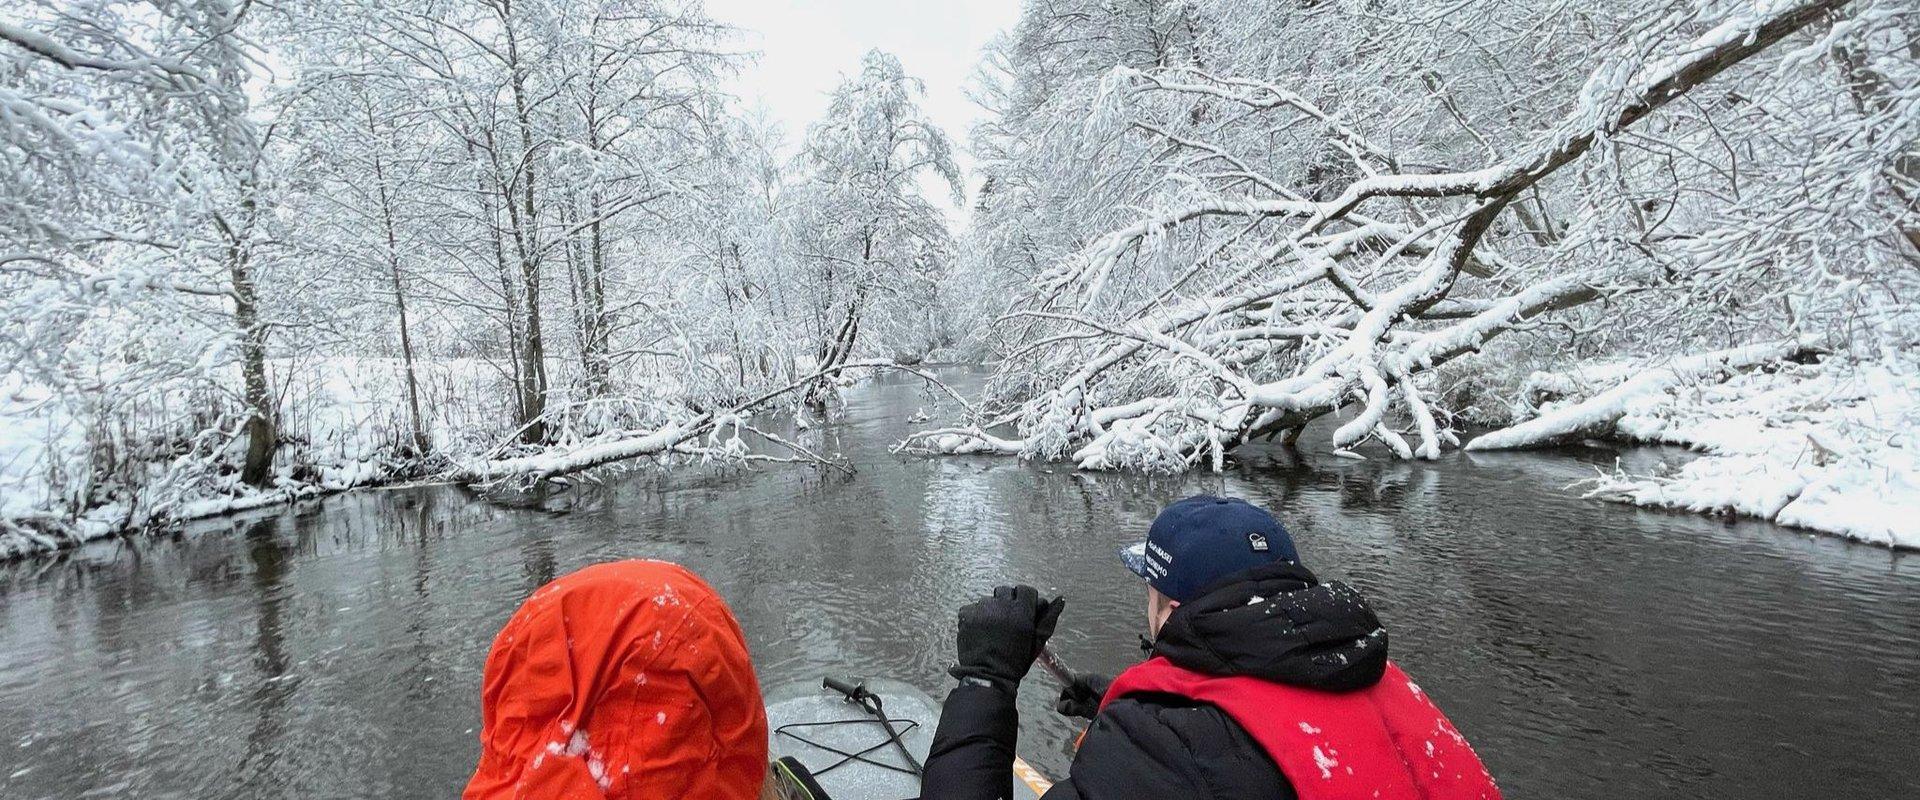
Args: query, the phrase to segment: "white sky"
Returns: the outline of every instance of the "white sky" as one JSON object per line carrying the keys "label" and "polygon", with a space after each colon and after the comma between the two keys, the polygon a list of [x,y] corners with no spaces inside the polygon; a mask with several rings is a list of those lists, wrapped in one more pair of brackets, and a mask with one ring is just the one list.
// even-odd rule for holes
{"label": "white sky", "polygon": [[[908,74],[925,82],[927,92],[922,102],[930,117],[964,150],[968,129],[984,112],[966,97],[964,87],[979,61],[980,49],[996,34],[1017,22],[1021,0],[706,0],[705,7],[712,18],[745,29],[740,45],[758,53],[757,62],[746,67],[730,87],[749,108],[762,104],[782,127],[790,141],[797,141],[808,125],[825,111],[828,92],[846,75],[858,70],[859,59],[869,49],[878,48],[898,56]],[[964,151],[958,155],[963,170],[972,162]],[[964,207],[955,216],[965,218]]]}

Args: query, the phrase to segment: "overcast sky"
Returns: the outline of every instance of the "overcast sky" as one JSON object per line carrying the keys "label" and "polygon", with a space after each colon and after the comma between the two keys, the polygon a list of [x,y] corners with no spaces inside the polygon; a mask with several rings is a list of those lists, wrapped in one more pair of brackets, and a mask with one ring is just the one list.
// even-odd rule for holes
{"label": "overcast sky", "polygon": [[[717,20],[747,29],[740,45],[758,52],[758,61],[744,70],[731,87],[749,107],[762,103],[781,124],[791,141],[797,141],[808,125],[825,111],[828,94],[843,76],[857,71],[861,55],[876,47],[898,56],[908,74],[925,81],[927,94],[922,103],[930,115],[962,148],[970,125],[983,113],[965,96],[964,85],[978,62],[981,48],[998,32],[1011,27],[1018,18],[1020,0],[705,0],[708,13]],[[961,153],[962,168],[971,162]]]}

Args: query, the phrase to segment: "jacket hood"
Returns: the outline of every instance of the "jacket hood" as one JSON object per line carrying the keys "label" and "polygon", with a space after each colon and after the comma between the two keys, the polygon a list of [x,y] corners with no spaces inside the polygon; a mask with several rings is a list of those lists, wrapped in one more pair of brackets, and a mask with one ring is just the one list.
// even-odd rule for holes
{"label": "jacket hood", "polygon": [[1154,644],[1154,652],[1187,669],[1215,676],[1248,676],[1295,686],[1328,691],[1352,691],[1377,684],[1387,665],[1388,634],[1358,591],[1341,581],[1321,583],[1307,568],[1287,561],[1256,567],[1222,579],[1200,597],[1173,610]]}
{"label": "jacket hood", "polygon": [[728,609],[711,587],[681,566],[659,561],[631,560],[592,566],[562,577],[534,592],[501,630],[486,660],[482,699],[482,756],[463,796],[466,800],[520,800],[695,797],[705,800],[754,800],[765,772],[768,741],[764,709],[742,632]]}

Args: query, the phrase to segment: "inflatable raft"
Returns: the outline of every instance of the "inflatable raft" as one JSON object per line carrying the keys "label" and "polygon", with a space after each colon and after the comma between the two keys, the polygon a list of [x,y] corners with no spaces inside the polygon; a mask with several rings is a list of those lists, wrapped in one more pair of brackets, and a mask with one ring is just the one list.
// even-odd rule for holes
{"label": "inflatable raft", "polygon": [[[775,777],[783,783],[791,800],[909,800],[920,795],[920,778],[941,710],[931,696],[908,684],[883,678],[858,681],[829,679],[819,682],[798,682],[778,686],[765,693]],[[1022,800],[1036,800],[1051,784],[1023,760],[1015,758],[1016,789],[1027,792]]]}

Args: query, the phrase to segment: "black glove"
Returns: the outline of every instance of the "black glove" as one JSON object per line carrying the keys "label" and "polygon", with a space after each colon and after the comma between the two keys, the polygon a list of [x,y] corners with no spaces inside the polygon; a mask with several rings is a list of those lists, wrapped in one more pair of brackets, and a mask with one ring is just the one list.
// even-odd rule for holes
{"label": "black glove", "polygon": [[1112,682],[1113,677],[1089,673],[1075,674],[1070,684],[1062,689],[1055,704],[1056,711],[1065,716],[1085,718],[1091,720],[1097,715],[1101,702]]}
{"label": "black glove", "polygon": [[1037,590],[1030,586],[998,586],[992,595],[965,606],[960,610],[957,640],[958,664],[948,671],[956,678],[974,678],[984,680],[1008,692],[1014,692],[1054,631],[1065,602],[1062,596],[1043,603]]}

